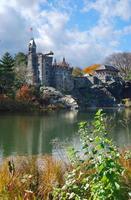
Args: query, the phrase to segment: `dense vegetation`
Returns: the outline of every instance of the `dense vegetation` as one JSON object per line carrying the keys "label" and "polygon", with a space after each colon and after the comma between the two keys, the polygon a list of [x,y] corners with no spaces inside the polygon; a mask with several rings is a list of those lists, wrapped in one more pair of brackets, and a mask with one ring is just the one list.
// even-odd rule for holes
{"label": "dense vegetation", "polygon": [[0,61],[0,84],[1,94],[6,94],[8,96],[12,95],[13,96],[18,88],[20,88],[25,82],[26,61],[26,57],[23,53],[19,53],[13,58],[7,51],[3,56],[1,60]]}
{"label": "dense vegetation", "polygon": [[23,200],[21,199],[54,200],[126,200],[130,200],[131,194],[131,151],[130,149],[122,151],[117,148],[108,137],[108,133],[105,116],[100,109],[96,114],[94,121],[92,123],[86,122],[80,122],[78,134],[79,132],[82,143],[82,148],[80,153],[71,147],[68,150],[69,162],[65,163],[65,161],[60,161],[50,156],[28,158],[20,157],[6,160],[0,168],[0,199],[18,199]]}

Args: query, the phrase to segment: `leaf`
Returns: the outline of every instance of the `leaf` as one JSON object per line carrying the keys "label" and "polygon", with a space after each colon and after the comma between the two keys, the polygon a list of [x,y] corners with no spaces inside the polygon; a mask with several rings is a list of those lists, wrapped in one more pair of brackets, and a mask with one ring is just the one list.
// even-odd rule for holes
{"label": "leaf", "polygon": [[120,185],[116,182],[115,183],[116,189],[119,190],[120,189]]}
{"label": "leaf", "polygon": [[128,194],[131,198],[131,192],[130,192]]}
{"label": "leaf", "polygon": [[75,197],[75,193],[72,192],[69,197],[69,199],[71,199]]}

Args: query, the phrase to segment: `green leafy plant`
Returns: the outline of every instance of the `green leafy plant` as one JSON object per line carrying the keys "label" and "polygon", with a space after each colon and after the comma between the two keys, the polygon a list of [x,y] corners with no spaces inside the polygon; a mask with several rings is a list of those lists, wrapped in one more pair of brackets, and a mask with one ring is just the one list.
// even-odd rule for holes
{"label": "green leafy plant", "polygon": [[115,145],[113,145],[112,141],[107,138],[107,134],[108,132],[106,128],[105,121],[105,116],[100,109],[96,114],[93,123],[83,122],[79,123],[79,130],[80,136],[82,143],[82,153],[76,151],[75,149],[71,148],[69,152],[70,158],[72,165],[72,171],[68,172],[65,178],[65,183],[62,188],[56,188],[54,191],[54,200],[65,200],[69,199],[76,200],[119,200],[124,200],[128,199],[128,191],[124,187],[122,180],[122,175],[124,171],[123,167],[119,164],[120,155],[118,150]]}

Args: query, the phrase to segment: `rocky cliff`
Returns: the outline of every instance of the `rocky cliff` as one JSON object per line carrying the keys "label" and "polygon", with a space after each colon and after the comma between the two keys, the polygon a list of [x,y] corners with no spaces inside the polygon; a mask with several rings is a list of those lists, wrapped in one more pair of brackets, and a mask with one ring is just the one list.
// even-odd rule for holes
{"label": "rocky cliff", "polygon": [[75,87],[74,88],[68,95],[64,94],[61,92],[52,87],[42,87],[40,88],[41,98],[42,102],[46,105],[47,103],[47,106],[52,105],[58,107],[60,107],[66,109],[85,109],[88,107],[113,107],[118,106],[119,102],[120,104],[123,98],[130,98],[131,96],[131,83],[126,83],[123,81],[113,81],[106,83],[98,85],[99,84],[93,84],[87,79],[76,78],[74,82]]}

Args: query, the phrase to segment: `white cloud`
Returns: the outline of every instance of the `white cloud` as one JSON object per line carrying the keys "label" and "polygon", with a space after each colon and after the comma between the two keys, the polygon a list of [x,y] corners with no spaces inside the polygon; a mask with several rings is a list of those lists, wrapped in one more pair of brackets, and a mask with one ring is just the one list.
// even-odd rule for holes
{"label": "white cloud", "polygon": [[[33,27],[34,33],[38,47],[38,51],[46,52],[52,50],[54,51],[56,57],[59,59],[63,56],[67,57],[67,59],[72,65],[79,66],[83,66],[89,65],[92,63],[98,63],[103,61],[104,57],[108,55],[117,49],[121,35],[131,33],[131,27],[129,26],[125,27],[121,30],[117,30],[115,26],[114,19],[115,17],[119,17],[124,20],[129,20],[131,17],[130,9],[131,11],[131,0],[121,0],[117,1],[113,0],[100,0],[94,1],[88,0],[84,0],[84,12],[88,12],[93,9],[98,12],[100,16],[96,25],[85,31],[82,31],[73,27],[69,29],[68,27],[68,23],[70,20],[72,15],[72,11],[78,9],[76,4],[73,4],[74,1],[70,0],[65,1],[61,0],[54,0],[54,3],[50,3],[46,0],[9,0],[11,1],[0,0],[0,17],[1,21],[0,26],[0,37],[1,43],[0,54],[1,54],[8,50],[9,52],[27,51],[27,43],[31,35],[28,28]],[[44,8],[48,7],[48,9]]]}
{"label": "white cloud", "polygon": [[112,17],[119,17],[123,19],[124,20],[129,20],[131,17],[131,0],[94,0],[96,1],[88,0],[84,0],[84,6],[83,11],[86,12],[91,11],[89,10],[93,9],[100,13],[101,19],[100,17],[101,22],[103,20],[104,22],[112,19]]}
{"label": "white cloud", "polygon": [[117,1],[117,2],[115,6],[114,12],[114,16],[116,16],[120,17],[125,20],[127,20],[131,19],[131,0],[121,0]]}

